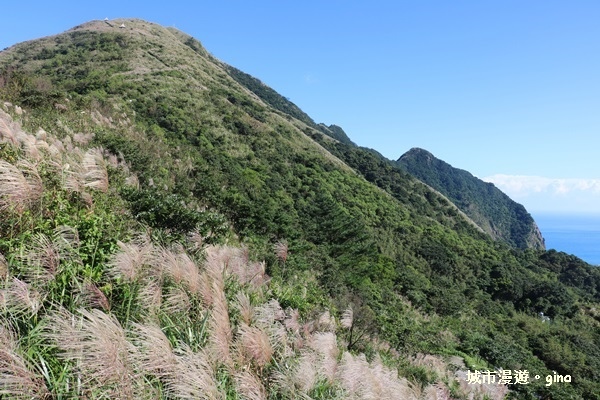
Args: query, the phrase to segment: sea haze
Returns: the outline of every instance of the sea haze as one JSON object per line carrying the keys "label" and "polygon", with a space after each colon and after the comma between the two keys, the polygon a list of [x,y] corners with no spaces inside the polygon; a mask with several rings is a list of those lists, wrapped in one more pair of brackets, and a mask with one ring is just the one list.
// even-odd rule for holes
{"label": "sea haze", "polygon": [[600,214],[585,215],[581,214],[558,214],[538,213],[533,216],[545,240],[546,248],[573,254],[593,265],[600,265]]}

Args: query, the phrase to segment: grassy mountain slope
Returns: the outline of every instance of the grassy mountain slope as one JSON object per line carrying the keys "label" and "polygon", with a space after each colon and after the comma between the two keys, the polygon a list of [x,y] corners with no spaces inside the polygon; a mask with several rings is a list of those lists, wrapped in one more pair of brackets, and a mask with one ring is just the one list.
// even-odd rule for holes
{"label": "grassy mountain slope", "polygon": [[[431,354],[460,358],[472,369],[527,369],[544,376],[553,370],[576,377],[572,384],[545,386],[543,382],[509,386],[521,398],[582,396],[595,399],[600,379],[599,318],[594,310],[600,298],[600,273],[580,260],[562,253],[513,249],[482,234],[443,197],[396,168],[327,135],[312,124],[273,106],[234,78],[228,68],[208,54],[195,38],[139,20],[93,21],[56,36],[20,44],[0,53],[0,97],[19,106],[5,105],[26,132],[39,132],[35,140],[8,125],[3,132],[0,158],[7,163],[0,180],[3,199],[0,252],[6,260],[5,296],[26,285],[46,294],[32,312],[15,312],[13,299],[2,310],[11,335],[23,338],[13,352],[23,358],[24,371],[43,371],[31,354],[43,348],[53,376],[38,376],[53,394],[59,393],[81,360],[70,358],[66,347],[42,326],[59,327],[54,316],[66,310],[82,319],[82,329],[97,319],[117,321],[125,331],[124,347],[133,342],[143,351],[147,339],[135,341],[138,324],[156,324],[166,333],[176,356],[172,366],[193,364],[217,380],[215,391],[234,399],[243,394],[242,382],[259,381],[269,398],[296,398],[283,386],[285,346],[270,341],[277,351],[258,360],[260,353],[222,362],[203,354],[215,345],[224,354],[234,351],[248,352],[271,331],[231,309],[249,276],[242,274],[221,283],[210,276],[194,278],[197,271],[211,270],[205,263],[215,245],[243,243],[247,248],[247,260],[263,260],[271,281],[258,292],[243,290],[257,308],[274,299],[285,310],[298,312],[307,323],[326,310],[349,328],[339,346],[354,355],[364,351],[371,367],[379,354],[392,360],[390,366],[412,381],[419,398],[437,381],[457,397],[469,395],[453,377],[434,375],[409,363]],[[68,226],[78,231],[77,257],[67,254],[57,262],[58,273],[40,282],[22,254],[37,254],[40,243],[63,238],[61,226]],[[332,375],[322,374],[304,388],[313,398],[345,397],[341,378],[343,360],[351,360],[330,348]],[[151,276],[158,276],[163,302],[180,299],[182,288],[190,299],[183,313],[169,307],[155,317],[144,302]],[[16,183],[32,180],[43,184],[24,211],[16,213],[10,195]],[[128,366],[147,375],[147,389],[164,396],[175,397],[169,373],[161,376],[132,361]],[[107,317],[78,302],[87,283],[98,299],[108,297]],[[115,270],[122,253],[138,257],[128,272]],[[310,342],[316,339],[308,334],[334,332],[334,328],[310,328],[300,339]],[[107,188],[97,181],[102,158],[106,160]],[[145,260],[133,246],[145,246],[159,247]],[[391,345],[392,353],[373,351],[373,340]],[[304,354],[298,346],[292,364],[320,356]],[[185,266],[158,273],[167,259]],[[189,282],[212,287],[200,298]],[[228,308],[229,329],[214,319]],[[352,307],[352,323],[343,322],[346,308]],[[227,301],[208,302],[209,293]],[[540,320],[539,311],[551,318],[551,324]],[[198,249],[189,239],[203,237]],[[35,163],[37,173],[27,163]]]}
{"label": "grassy mountain slope", "polygon": [[416,177],[434,188],[449,198],[463,211],[470,217],[486,232],[496,239],[502,240],[519,248],[535,248],[544,249],[544,241],[538,228],[533,219],[523,206],[515,202],[493,185],[482,181],[466,171],[456,168],[437,158],[425,150],[415,148],[410,150],[398,159],[397,164]]}

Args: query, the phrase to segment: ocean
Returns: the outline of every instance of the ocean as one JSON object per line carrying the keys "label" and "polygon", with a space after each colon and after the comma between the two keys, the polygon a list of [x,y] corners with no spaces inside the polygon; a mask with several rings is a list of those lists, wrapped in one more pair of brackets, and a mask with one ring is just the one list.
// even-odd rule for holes
{"label": "ocean", "polygon": [[600,215],[578,215],[556,214],[532,214],[533,217],[541,231],[544,238],[547,250],[553,249],[575,255],[587,262],[594,265],[600,265]]}

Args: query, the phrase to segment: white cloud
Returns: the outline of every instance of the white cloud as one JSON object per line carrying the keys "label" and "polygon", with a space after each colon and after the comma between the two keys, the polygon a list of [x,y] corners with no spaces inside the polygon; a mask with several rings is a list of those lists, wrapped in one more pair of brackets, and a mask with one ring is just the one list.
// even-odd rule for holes
{"label": "white cloud", "polygon": [[507,192],[507,194],[524,195],[544,192],[550,194],[566,194],[578,191],[600,194],[600,179],[566,178],[552,178],[536,176],[512,175],[498,174],[482,178],[484,181],[493,183],[502,190]]}
{"label": "white cloud", "polygon": [[516,201],[520,202],[530,211],[535,210],[569,212],[600,212],[600,179],[568,178],[552,178],[536,176],[513,175],[496,174],[481,179],[487,182],[491,182]]}
{"label": "white cloud", "polygon": [[309,73],[307,74],[305,74],[304,79],[307,84],[314,84],[319,83],[319,81],[313,74]]}

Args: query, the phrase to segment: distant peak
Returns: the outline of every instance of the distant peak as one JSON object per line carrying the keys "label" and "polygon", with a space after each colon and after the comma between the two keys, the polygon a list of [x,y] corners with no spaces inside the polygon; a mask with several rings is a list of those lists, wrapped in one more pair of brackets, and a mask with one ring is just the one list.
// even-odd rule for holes
{"label": "distant peak", "polygon": [[417,147],[413,147],[399,158],[398,161],[409,158],[422,157],[424,157],[429,160],[436,159],[437,159],[432,153],[424,149]]}

